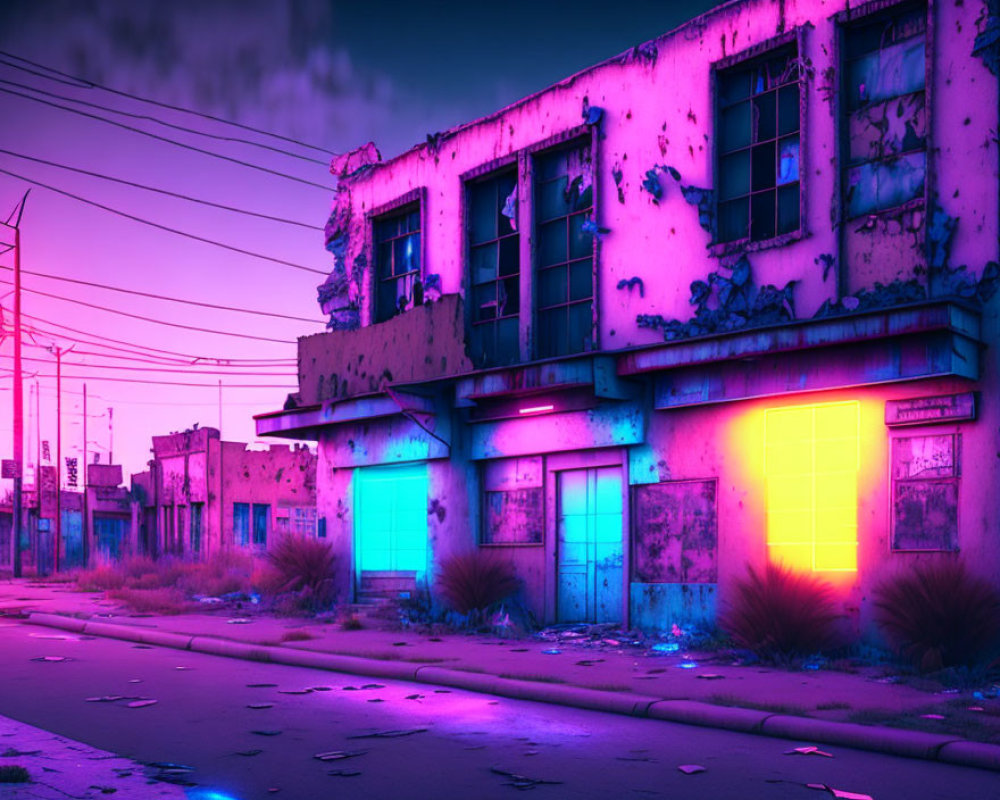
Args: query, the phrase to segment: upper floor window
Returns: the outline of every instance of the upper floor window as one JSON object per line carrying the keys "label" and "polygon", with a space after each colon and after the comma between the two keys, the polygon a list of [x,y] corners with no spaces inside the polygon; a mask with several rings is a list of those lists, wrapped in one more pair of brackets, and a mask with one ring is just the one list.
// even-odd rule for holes
{"label": "upper floor window", "polygon": [[471,330],[470,343],[473,361],[478,366],[515,364],[519,358],[520,271],[519,238],[516,226],[517,174],[514,168],[469,184],[467,193],[471,304]]}
{"label": "upper floor window", "polygon": [[375,268],[375,288],[374,323],[385,321],[413,303],[415,283],[420,279],[421,252],[420,207],[419,203],[409,205],[374,219],[373,229]]}
{"label": "upper floor window", "polygon": [[541,153],[533,158],[533,216],[536,244],[535,256],[536,356],[542,358],[591,350],[594,342],[594,240],[583,224],[593,217],[593,201],[591,139],[575,141],[568,147]]}
{"label": "upper floor window", "polygon": [[716,149],[717,159],[718,215],[717,242],[724,243],[742,241],[759,242],[800,229],[800,85],[796,45],[791,45],[769,53],[765,57],[721,70],[717,74],[718,91]]}
{"label": "upper floor window", "polygon": [[927,123],[925,105],[926,64],[926,8],[906,5],[845,28],[843,34],[844,111],[843,133],[846,155],[843,180],[846,218],[851,218],[902,205],[911,200],[923,197],[926,167]]}

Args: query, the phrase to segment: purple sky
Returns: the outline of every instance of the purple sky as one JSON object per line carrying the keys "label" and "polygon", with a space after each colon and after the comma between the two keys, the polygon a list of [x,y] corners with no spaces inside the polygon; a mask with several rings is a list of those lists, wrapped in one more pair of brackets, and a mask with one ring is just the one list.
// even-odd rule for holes
{"label": "purple sky", "polygon": [[[0,7],[0,50],[126,92],[239,121],[338,152],[374,138],[386,158],[425,138],[426,134],[482,115],[671,28],[716,2],[526,3],[425,2],[421,3],[235,0],[107,1],[6,0]],[[22,308],[35,339],[23,351],[28,388],[36,371],[41,389],[41,435],[55,455],[56,430],[53,345],[106,356],[69,354],[63,358],[63,456],[82,457],[82,377],[88,387],[88,439],[105,464],[110,443],[107,408],[114,408],[114,457],[128,473],[145,469],[152,435],[219,423],[219,377],[223,379],[223,438],[254,442],[252,414],[279,408],[287,391],[295,387],[295,338],[324,330],[314,290],[325,276],[229,251],[134,222],[37,186],[32,189],[21,221],[23,270],[203,302],[300,317],[314,322],[272,318],[161,301],[24,274]],[[165,226],[324,272],[331,266],[320,234],[333,196],[326,154],[94,89],[70,85],[0,63],[0,151],[0,168]],[[16,153],[314,226],[314,230],[216,209],[40,164],[10,154]],[[213,158],[10,93],[28,94],[328,187],[323,189]],[[0,455],[12,456],[12,337],[4,335],[0,348]],[[215,140],[30,91],[23,86],[224,136],[246,138],[317,160],[318,164],[238,142]],[[238,367],[158,365],[178,372],[141,371],[147,347],[216,359],[252,360]],[[283,340],[284,344],[167,327],[82,306],[81,301],[173,323]],[[0,254],[0,296],[4,334],[9,333],[13,257]],[[32,184],[0,173],[0,222]],[[26,464],[36,461],[35,409],[26,389]],[[93,335],[129,342],[129,353],[95,345]],[[157,384],[152,381],[204,382],[205,388]],[[235,388],[238,383],[289,388]]]}

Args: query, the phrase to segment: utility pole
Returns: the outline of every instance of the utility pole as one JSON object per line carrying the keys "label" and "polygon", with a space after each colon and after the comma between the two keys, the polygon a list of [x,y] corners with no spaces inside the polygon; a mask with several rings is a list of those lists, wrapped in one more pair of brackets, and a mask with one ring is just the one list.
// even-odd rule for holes
{"label": "utility pole", "polygon": [[109,450],[108,461],[109,465],[114,464],[113,453],[113,408],[108,406],[109,432]]}
{"label": "utility pole", "polygon": [[87,386],[84,382],[82,386],[83,400],[83,468],[82,472],[83,478],[83,518],[82,522],[83,548],[83,564],[85,568],[89,566],[90,536],[89,503],[88,504],[89,485],[87,477],[88,472],[87,407]]}
{"label": "utility pole", "polygon": [[[24,454],[23,381],[21,348],[22,344],[21,315],[20,222],[28,195],[29,189],[3,224],[14,231],[14,343],[13,428],[13,460],[15,464],[12,531],[13,555],[13,575],[18,578],[22,575],[21,545],[23,521],[23,479],[24,469],[23,458]],[[17,216],[12,226],[10,220]]]}
{"label": "utility pole", "polygon": [[218,427],[220,435],[220,441],[222,437],[222,405],[223,407],[222,398],[222,382],[221,377],[218,382],[219,389],[218,396]]}
{"label": "utility pole", "polygon": [[57,398],[57,428],[56,437],[57,441],[56,470],[56,498],[55,521],[55,531],[53,571],[59,572],[61,549],[61,468],[62,464],[61,449],[61,356],[73,350],[73,345],[65,351],[56,345],[53,349],[56,357]]}

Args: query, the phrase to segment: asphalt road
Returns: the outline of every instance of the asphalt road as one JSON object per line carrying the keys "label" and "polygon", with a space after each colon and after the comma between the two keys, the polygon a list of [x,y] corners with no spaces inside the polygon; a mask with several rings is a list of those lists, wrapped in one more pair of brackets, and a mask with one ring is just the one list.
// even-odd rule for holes
{"label": "asphalt road", "polygon": [[[263,664],[74,635],[35,626],[0,624],[0,714],[145,762],[173,762],[195,767],[189,776],[202,800],[311,800],[315,798],[441,798],[509,798],[518,794],[517,779],[493,770],[546,781],[530,787],[535,798],[711,798],[721,800],[820,800],[831,795],[805,786],[818,783],[884,800],[1000,800],[1000,777],[996,773],[827,746],[833,757],[783,754],[793,747],[809,744],[527,702],[299,668]],[[323,761],[313,756],[332,752],[353,753],[352,757]],[[688,775],[677,769],[682,765],[700,765],[705,771]],[[157,700],[155,704],[129,708],[130,698]],[[111,696],[123,699],[88,703],[87,698]],[[296,693],[316,686],[329,689]],[[35,660],[63,656],[65,661]]]}

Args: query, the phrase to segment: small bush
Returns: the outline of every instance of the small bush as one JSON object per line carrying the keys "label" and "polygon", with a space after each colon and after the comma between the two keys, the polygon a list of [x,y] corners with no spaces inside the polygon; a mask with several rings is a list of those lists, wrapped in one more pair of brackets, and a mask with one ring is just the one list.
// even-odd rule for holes
{"label": "small bush", "polygon": [[165,615],[174,615],[187,613],[196,609],[197,605],[189,600],[181,590],[173,587],[162,587],[147,589],[126,587],[108,592],[108,596],[125,604],[135,612]]}
{"label": "small bush", "polygon": [[27,769],[20,765],[4,765],[0,767],[0,783],[22,783],[30,781],[30,775]]}
{"label": "small bush", "polygon": [[317,538],[290,534],[282,536],[266,554],[267,561],[274,573],[270,578],[276,591],[282,593],[293,592],[299,594],[300,605],[313,611],[329,607],[333,602],[336,555],[328,543]]}
{"label": "small bush", "polygon": [[767,661],[787,662],[796,657],[820,652],[837,644],[839,615],[832,593],[832,587],[811,575],[793,571],[785,566],[769,563],[761,574],[749,566],[747,578],[735,581],[736,597],[720,617],[720,626],[739,644]]}
{"label": "small bush", "polygon": [[520,584],[512,564],[499,558],[490,550],[476,549],[453,555],[442,563],[437,581],[438,592],[446,607],[460,614],[483,611],[506,599],[517,591]]}
{"label": "small bush", "polygon": [[77,587],[84,591],[103,591],[121,589],[125,582],[125,577],[120,569],[110,565],[100,565],[91,569],[83,570],[77,576]]}
{"label": "small bush", "polygon": [[1000,591],[986,580],[970,574],[962,561],[950,560],[932,564],[919,565],[884,582],[875,591],[875,621],[896,651],[923,671],[933,671],[948,667],[971,667],[991,655],[1000,644]]}

